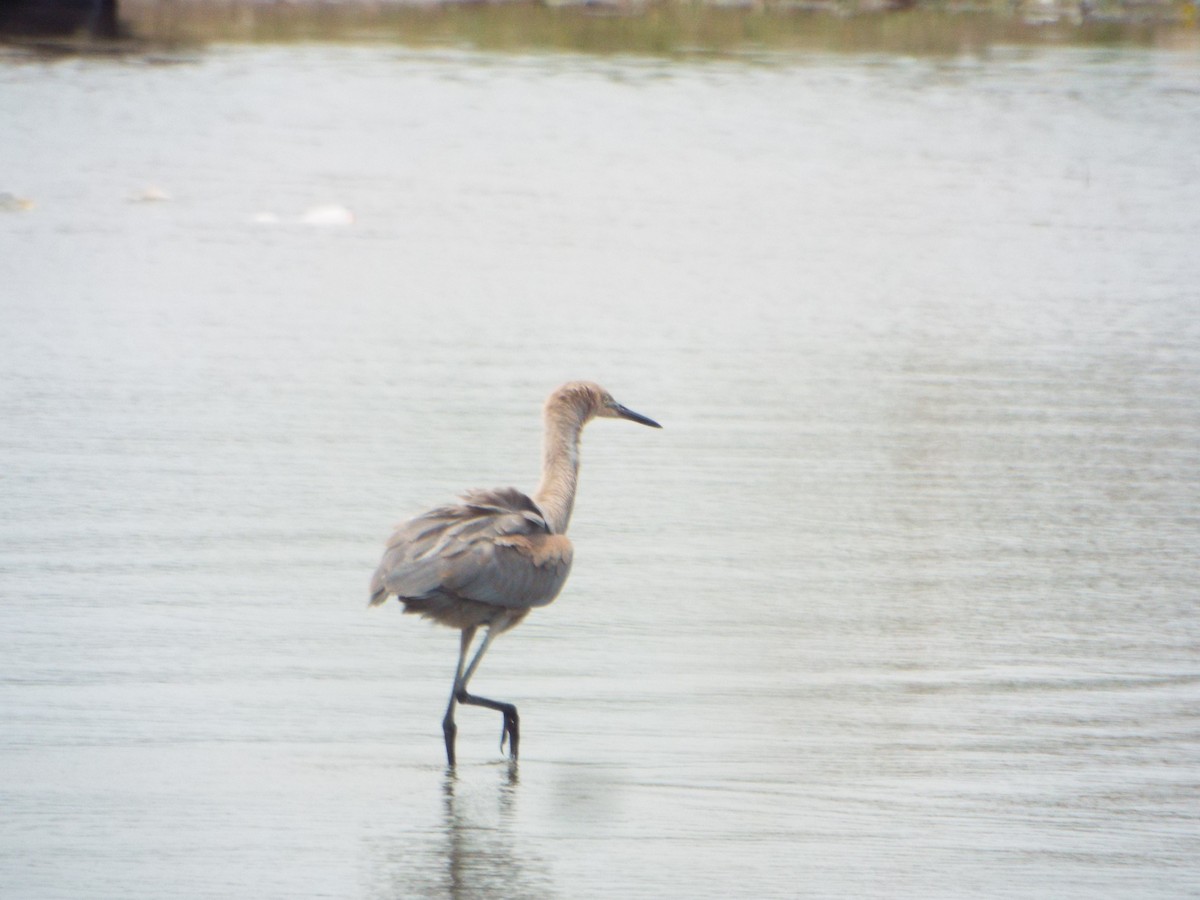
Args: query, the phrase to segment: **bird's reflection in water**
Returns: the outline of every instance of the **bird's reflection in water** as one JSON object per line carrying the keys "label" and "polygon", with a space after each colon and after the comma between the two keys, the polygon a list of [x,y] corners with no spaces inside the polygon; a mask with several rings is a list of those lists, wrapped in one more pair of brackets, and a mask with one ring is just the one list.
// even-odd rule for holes
{"label": "bird's reflection in water", "polygon": [[489,808],[485,799],[461,781],[453,770],[448,770],[443,783],[444,809],[444,830],[446,838],[446,878],[450,897],[457,898],[496,896],[521,884],[520,856],[512,845],[511,828],[515,791],[519,782],[517,764],[511,760],[503,769],[503,776],[496,786],[494,807]]}
{"label": "bird's reflection in water", "polygon": [[548,865],[522,839],[516,828],[519,793],[518,763],[510,760],[496,766],[473,767],[458,773],[447,769],[442,784],[442,814],[439,835],[431,835],[429,843],[405,841],[394,846],[399,852],[391,861],[392,874],[387,895],[394,898],[452,898],[456,900],[479,898],[541,898],[557,896]]}

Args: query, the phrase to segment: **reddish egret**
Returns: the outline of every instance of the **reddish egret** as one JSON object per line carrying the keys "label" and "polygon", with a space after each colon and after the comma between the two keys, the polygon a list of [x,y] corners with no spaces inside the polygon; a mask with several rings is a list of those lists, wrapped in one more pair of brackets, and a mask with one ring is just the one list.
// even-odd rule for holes
{"label": "reddish egret", "polygon": [[[460,649],[451,697],[442,723],[449,767],[455,766],[455,703],[491,708],[503,714],[501,751],[507,739],[513,760],[518,757],[519,719],[516,706],[470,694],[466,688],[493,638],[518,624],[532,608],[547,605],[556,598],[568,577],[574,548],[565,535],[572,511],[578,479],[580,434],[585,424],[594,417],[622,418],[659,429],[656,422],[617,403],[607,391],[594,383],[578,381],[565,384],[551,394],[544,407],[544,444],[542,480],[532,498],[513,488],[469,491],[458,505],[439,507],[398,526],[371,581],[371,607],[381,604],[394,594],[404,605],[406,613],[418,613],[461,631]],[[487,630],[469,665],[465,662],[477,631],[483,625]]]}

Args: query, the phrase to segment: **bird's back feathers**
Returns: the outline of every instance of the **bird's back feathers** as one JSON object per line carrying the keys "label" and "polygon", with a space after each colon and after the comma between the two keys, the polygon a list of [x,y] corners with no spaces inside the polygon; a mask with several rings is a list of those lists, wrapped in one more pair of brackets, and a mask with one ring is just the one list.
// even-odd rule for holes
{"label": "bird's back feathers", "polygon": [[455,627],[493,623],[503,618],[517,621],[532,607],[546,605],[558,595],[569,573],[574,549],[566,536],[554,534],[534,500],[512,488],[472,491],[463,496],[462,503],[437,508],[400,525],[391,536],[383,558],[371,581],[371,606],[382,604],[388,596],[396,595],[410,612],[421,613]]}

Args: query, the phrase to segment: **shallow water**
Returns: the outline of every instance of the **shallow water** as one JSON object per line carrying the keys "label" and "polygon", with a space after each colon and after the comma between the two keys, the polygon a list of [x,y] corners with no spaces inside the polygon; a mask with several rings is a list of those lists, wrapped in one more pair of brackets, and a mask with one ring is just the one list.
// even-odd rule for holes
{"label": "shallow water", "polygon": [[[303,46],[212,49],[189,59],[0,61],[0,187],[35,204],[0,216],[0,893],[7,897],[1182,897],[1200,883],[1200,620],[1196,617],[1200,495],[1200,88],[1194,56],[1128,50],[997,53],[982,62],[853,57],[699,63]],[[541,399],[560,380],[593,377],[665,430],[598,421],[586,433],[573,577],[563,597],[494,645],[473,687],[520,704],[524,724],[520,765],[503,762],[495,713],[461,712],[458,774],[445,774],[440,728],[458,641],[453,633],[365,604],[366,583],[391,523],[471,486],[536,484]],[[304,211],[325,203],[353,210],[353,224],[306,225]]]}

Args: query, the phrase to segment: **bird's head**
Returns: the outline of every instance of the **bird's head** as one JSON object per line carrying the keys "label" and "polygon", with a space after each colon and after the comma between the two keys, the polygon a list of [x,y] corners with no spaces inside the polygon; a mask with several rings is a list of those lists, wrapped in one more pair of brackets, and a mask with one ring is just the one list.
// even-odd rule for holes
{"label": "bird's head", "polygon": [[582,381],[574,381],[562,385],[551,395],[547,402],[547,410],[571,409],[585,422],[595,417],[625,419],[654,428],[662,428],[660,424],[649,418],[631,410],[616,401],[609,392],[594,382]]}

